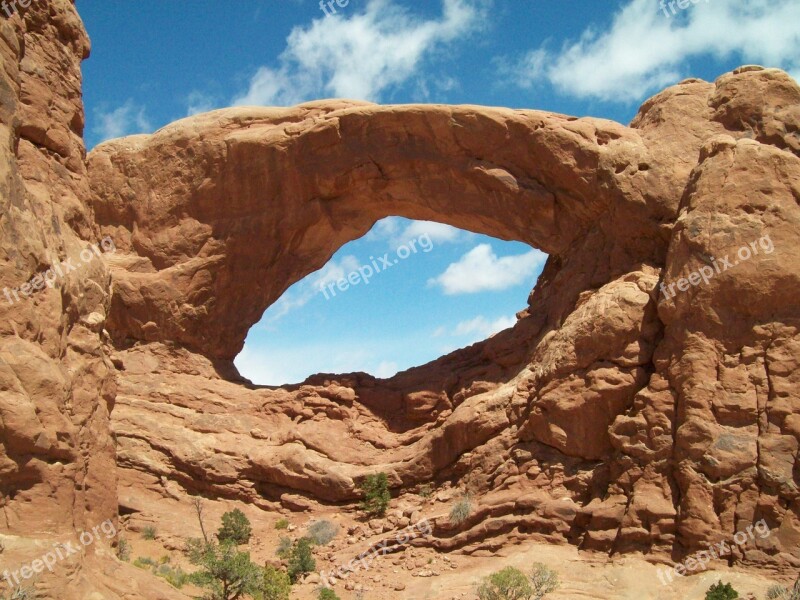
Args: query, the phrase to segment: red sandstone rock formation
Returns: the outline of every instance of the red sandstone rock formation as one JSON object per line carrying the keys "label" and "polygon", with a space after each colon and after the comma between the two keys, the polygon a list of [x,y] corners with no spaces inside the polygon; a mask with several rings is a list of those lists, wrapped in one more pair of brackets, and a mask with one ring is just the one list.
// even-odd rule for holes
{"label": "red sandstone rock formation", "polygon": [[[646,102],[630,128],[597,119],[576,119],[548,113],[475,107],[381,106],[348,102],[317,102],[289,109],[231,108],[179,121],[153,134],[112,141],[94,150],[88,160],[96,222],[121,248],[111,264],[115,290],[109,324],[120,386],[114,418],[122,480],[163,477],[184,487],[270,506],[286,493],[299,491],[319,501],[355,500],[357,478],[377,469],[387,470],[396,489],[451,477],[483,497],[467,531],[437,531],[436,547],[469,551],[536,535],[606,552],[642,551],[679,555],[704,547],[764,517],[775,533],[735,560],[800,565],[800,496],[798,492],[798,397],[794,383],[798,355],[798,210],[800,89],[779,70],[748,67],[724,76],[714,84],[689,79]],[[549,253],[551,260],[514,329],[383,382],[364,375],[314,377],[303,385],[274,390],[253,388],[231,378],[231,363],[252,324],[288,286],[325,263],[336,249],[388,214],[435,220],[487,234],[527,242]],[[761,239],[761,253],[723,272],[713,261]],[[707,276],[700,286],[680,281],[697,271]]]}
{"label": "red sandstone rock formation", "polygon": [[[15,287],[108,234],[119,249],[11,307],[0,296],[0,439],[3,559],[24,562],[41,554],[33,544],[62,538],[117,514],[147,509],[144,491],[182,500],[194,492],[233,498],[268,509],[355,500],[355,482],[368,473],[384,469],[398,491],[429,481],[452,480],[478,497],[478,509],[459,530],[437,521],[431,544],[442,550],[474,553],[535,537],[604,552],[644,551],[655,557],[686,555],[764,518],[773,533],[734,555],[734,563],[800,567],[800,395],[798,391],[800,264],[800,87],[780,70],[745,67],[713,83],[688,80],[646,101],[631,126],[540,112],[476,107],[394,106],[329,100],[287,109],[245,108],[223,110],[179,121],[155,133],[103,143],[84,161],[79,63],[88,53],[88,41],[70,2],[53,0],[0,23],[2,196],[0,286]],[[239,379],[232,364],[249,328],[289,285],[324,264],[335,250],[389,214],[428,219],[534,245],[551,257],[514,329],[384,381],[362,374],[313,376],[304,384],[269,390]],[[99,544],[43,582],[43,591],[67,598],[175,597],[134,570],[115,581],[104,575],[111,550]],[[697,286],[681,281],[710,268],[713,274]],[[742,246],[759,253],[745,260],[735,256]],[[715,271],[725,255],[740,264]]]}

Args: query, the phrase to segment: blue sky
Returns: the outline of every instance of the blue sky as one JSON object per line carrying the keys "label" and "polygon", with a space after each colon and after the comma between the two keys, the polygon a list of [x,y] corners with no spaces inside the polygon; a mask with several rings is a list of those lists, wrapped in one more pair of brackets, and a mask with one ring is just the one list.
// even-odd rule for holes
{"label": "blue sky", "polygon": [[[319,98],[344,97],[387,103],[479,104],[541,109],[629,122],[643,100],[662,88],[690,76],[710,80],[742,64],[754,63],[784,68],[796,77],[800,74],[800,0],[677,0],[661,5],[658,0],[354,0],[325,14],[318,0],[263,0],[168,2],[161,0],[76,0],[92,41],[92,56],[83,64],[87,144],[90,148],[105,139],[154,130],[186,115],[237,104],[286,105]],[[391,218],[378,223],[368,235],[341,248],[324,269],[295,284],[253,327],[237,363],[244,375],[259,383],[275,384],[300,381],[311,373],[363,370],[382,376],[429,360],[513,324],[514,313],[522,308],[546,257],[532,248],[438,225]],[[385,271],[326,300],[318,288],[388,253],[392,260],[409,240],[417,240],[417,249]],[[425,239],[432,241],[429,252],[419,249]]]}

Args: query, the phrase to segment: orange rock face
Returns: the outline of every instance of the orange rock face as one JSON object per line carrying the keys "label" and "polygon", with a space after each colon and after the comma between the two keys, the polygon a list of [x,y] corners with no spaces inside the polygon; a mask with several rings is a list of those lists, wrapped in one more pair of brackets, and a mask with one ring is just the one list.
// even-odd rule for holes
{"label": "orange rock face", "polygon": [[[746,66],[711,83],[690,79],[647,100],[630,126],[541,112],[465,106],[384,106],[344,101],[315,102],[292,108],[231,108],[178,121],[155,133],[106,142],[84,158],[79,63],[88,53],[88,40],[70,2],[53,0],[0,23],[2,191],[0,285],[15,288],[108,235],[117,248],[15,304],[0,296],[0,443],[1,531],[8,555],[21,562],[35,558],[35,542],[71,534],[123,512],[146,512],[152,495],[187,501],[190,494],[225,497],[270,510],[313,511],[322,504],[357,500],[357,480],[383,470],[398,493],[428,482],[451,481],[477,498],[475,511],[459,530],[437,521],[427,543],[440,550],[474,554],[533,538],[604,552],[644,552],[656,559],[685,557],[764,519],[771,533],[733,551],[732,562],[787,569],[800,566],[800,368],[800,132],[800,87],[782,71]],[[536,246],[551,256],[515,326],[487,340],[386,380],[359,374],[314,376],[302,384],[275,389],[255,387],[239,377],[232,363],[250,328],[290,285],[323,265],[337,249],[389,214],[431,220]],[[133,569],[126,586],[86,574],[106,572],[111,550],[103,546],[55,575],[69,583],[61,597],[178,597],[166,588],[153,592]]]}

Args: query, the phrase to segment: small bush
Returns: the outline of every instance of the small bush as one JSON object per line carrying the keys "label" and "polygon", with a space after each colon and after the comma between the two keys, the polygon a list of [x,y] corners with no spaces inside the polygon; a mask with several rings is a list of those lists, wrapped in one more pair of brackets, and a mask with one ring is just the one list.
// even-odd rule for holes
{"label": "small bush", "polygon": [[713,584],[706,593],[705,600],[735,600],[739,598],[738,592],[728,583],[724,584],[721,581],[716,584]]}
{"label": "small bush", "polygon": [[533,591],[533,599],[538,600],[543,599],[547,594],[556,590],[560,586],[557,573],[541,563],[534,563],[533,568],[529,577]]}
{"label": "small bush", "polygon": [[288,575],[293,583],[297,582],[302,576],[313,571],[316,567],[316,563],[312,555],[312,544],[310,539],[304,537],[296,541],[292,547],[289,558],[288,571]]}
{"label": "small bush", "polygon": [[319,590],[318,600],[341,600],[334,590],[329,588],[323,588]]}
{"label": "small bush", "polygon": [[420,486],[418,491],[418,495],[424,498],[429,498],[433,495],[434,491],[434,487],[432,483],[428,483]]}
{"label": "small bush", "polygon": [[199,583],[210,590],[206,597],[212,600],[232,600],[250,595],[258,594],[263,578],[263,570],[250,560],[250,554],[246,552],[240,552],[234,544],[230,543],[217,544],[212,542],[207,543],[199,540],[190,540],[187,546],[190,562],[200,568],[200,572],[191,575],[188,580],[194,583]]}
{"label": "small bush", "polygon": [[119,559],[125,562],[129,562],[131,555],[131,548],[129,542],[124,538],[120,538],[118,544],[116,551],[116,554]]}
{"label": "small bush", "polygon": [[365,511],[368,515],[381,517],[386,513],[391,497],[388,486],[388,478],[385,472],[367,476],[359,486],[364,495],[364,499],[361,503],[361,509]]}
{"label": "small bush", "polygon": [[181,589],[186,583],[190,582],[190,575],[184,571],[179,567],[174,568],[168,564],[162,563],[155,571],[156,575],[166,580],[169,584],[178,589]]}
{"label": "small bush", "polygon": [[250,539],[252,531],[251,524],[243,512],[238,509],[233,509],[235,510],[224,513],[222,517],[222,525],[217,533],[217,537],[220,542],[228,542],[240,545],[248,543]]}
{"label": "small bush", "polygon": [[289,575],[284,571],[276,568],[270,565],[266,565],[264,571],[263,580],[261,588],[261,592],[263,596],[263,600],[289,600],[291,589],[291,581]]}
{"label": "small bush", "polygon": [[152,559],[148,557],[140,557],[135,560],[133,564],[134,566],[145,570],[150,568],[156,565],[156,562]]}
{"label": "small bush", "polygon": [[800,578],[794,587],[794,591],[780,585],[776,585],[770,586],[767,591],[766,598],[768,600],[800,600]]}
{"label": "small bush", "polygon": [[337,535],[339,527],[333,522],[325,520],[321,520],[313,523],[309,526],[306,536],[311,539],[315,545],[324,546],[331,542]]}
{"label": "small bush", "polygon": [[533,591],[524,573],[513,567],[507,567],[484,579],[476,592],[480,600],[527,600],[531,598]]}
{"label": "small bush", "polygon": [[4,593],[1,597],[0,595],[0,600],[33,600],[38,597],[38,596],[34,588],[30,587],[16,587],[12,592],[10,596],[6,596]]}
{"label": "small bush", "polygon": [[142,537],[146,540],[155,540],[157,536],[157,529],[153,526],[145,526],[142,531]]}
{"label": "small bush", "polygon": [[788,600],[789,596],[789,590],[783,586],[779,585],[774,585],[769,587],[766,594],[766,600]]}
{"label": "small bush", "polygon": [[282,518],[275,523],[275,529],[278,530],[284,530],[288,528],[290,523],[289,523],[288,519]]}
{"label": "small bush", "polygon": [[276,551],[277,556],[282,559],[288,559],[290,556],[293,544],[292,540],[288,537],[282,536],[279,541],[278,547]]}
{"label": "small bush", "polygon": [[449,515],[449,521],[453,524],[457,525],[462,523],[467,520],[473,510],[473,506],[470,494],[466,494],[454,504]]}

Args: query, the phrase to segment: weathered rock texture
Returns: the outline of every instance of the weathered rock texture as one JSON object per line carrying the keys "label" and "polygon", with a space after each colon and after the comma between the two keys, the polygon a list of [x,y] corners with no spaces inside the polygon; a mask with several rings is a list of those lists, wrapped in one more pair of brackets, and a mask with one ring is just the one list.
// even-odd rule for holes
{"label": "weathered rock texture", "polygon": [[[573,543],[585,549],[678,558],[764,519],[773,532],[734,552],[732,563],[800,567],[800,395],[798,391],[800,266],[800,87],[782,71],[749,67],[721,77],[715,84],[688,80],[647,101],[631,126],[533,111],[441,106],[382,106],[344,101],[319,102],[288,109],[243,108],[218,111],[177,122],[156,133],[107,142],[84,158],[79,63],[88,53],[88,41],[72,5],[65,0],[40,1],[0,25],[0,187],[0,286],[14,288],[108,234],[118,251],[83,266],[27,299],[11,304],[0,296],[0,495],[3,569],[38,558],[49,545],[117,514],[147,510],[144,492],[180,499],[198,493],[293,511],[357,499],[356,482],[367,473],[386,470],[398,492],[429,481],[452,481],[478,498],[477,511],[460,528],[438,521],[430,543],[442,550],[479,553],[530,538]],[[362,374],[315,376],[300,385],[271,389],[248,385],[231,364],[250,328],[283,291],[388,214],[431,220],[537,246],[551,257],[514,329],[385,381]],[[171,598],[175,594],[132,569],[120,576],[107,544],[96,544],[37,583],[44,598]],[[680,279],[712,266],[709,281],[678,291]],[[736,255],[742,246],[755,255],[745,261]],[[724,256],[733,266],[716,273]]]}
{"label": "weathered rock texture", "polygon": [[[398,490],[429,481],[454,480],[480,498],[478,511],[459,529],[438,522],[433,544],[442,549],[479,552],[535,535],[604,552],[637,551],[676,558],[725,539],[763,518],[773,533],[734,553],[733,562],[800,566],[800,398],[798,388],[800,265],[800,137],[800,88],[782,71],[750,67],[725,75],[714,84],[689,79],[646,102],[631,126],[540,112],[464,106],[382,106],[342,101],[312,103],[289,109],[243,108],[218,111],[176,122],[158,132],[105,143],[89,155],[92,206],[99,227],[121,248],[111,263],[114,292],[108,328],[115,342],[119,390],[113,417],[125,510],[145,510],[135,492],[146,486],[173,496],[187,492],[227,496],[262,506],[302,508],[297,495],[323,502],[353,501],[356,480],[383,469]],[[290,284],[323,265],[335,250],[389,214],[431,220],[537,246],[551,257],[514,329],[383,382],[362,374],[313,377],[303,385],[261,390],[237,381],[231,364],[249,329]],[[686,291],[679,280],[709,265],[713,276]],[[734,265],[739,247],[755,255]],[[713,270],[727,254],[731,268]]]}
{"label": "weathered rock texture", "polygon": [[[90,196],[85,160],[80,63],[89,54],[89,39],[70,1],[38,1],[10,18],[0,17],[0,287],[9,291],[0,295],[0,561],[0,571],[15,571],[41,557],[57,542],[75,541],[75,534],[117,518],[115,452],[109,418],[115,394],[114,372],[103,331],[110,303],[109,269],[98,258],[54,278],[52,290],[35,281],[40,289],[30,297],[12,291],[66,259],[79,266],[81,252],[97,240],[97,231],[87,201]],[[85,600],[101,589],[106,599],[138,590],[142,597],[175,597],[168,587],[155,584],[160,594],[149,593],[153,585],[131,567],[123,581],[101,574],[116,569],[107,540],[84,548],[55,566],[55,576],[28,578],[24,586],[34,585],[40,598]]]}

